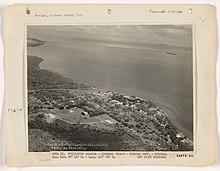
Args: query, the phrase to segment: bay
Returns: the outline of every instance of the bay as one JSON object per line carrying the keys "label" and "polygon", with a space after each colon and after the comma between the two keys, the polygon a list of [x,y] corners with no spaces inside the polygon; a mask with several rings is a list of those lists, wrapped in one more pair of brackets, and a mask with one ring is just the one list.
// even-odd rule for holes
{"label": "bay", "polygon": [[54,34],[50,37],[44,33],[30,35],[46,42],[43,46],[33,47],[28,47],[27,52],[30,55],[41,57],[43,61],[40,65],[41,68],[57,72],[78,82],[97,87],[103,90],[109,90],[128,95],[134,95],[153,102],[166,111],[166,112],[179,129],[192,140],[193,126],[193,113],[192,88],[193,84],[192,65],[192,51],[188,49],[184,49],[173,46],[167,46],[163,44],[150,44],[141,42],[137,43],[131,41],[127,42],[123,41],[114,41],[94,40],[83,38],[70,39],[62,38],[60,34]]}

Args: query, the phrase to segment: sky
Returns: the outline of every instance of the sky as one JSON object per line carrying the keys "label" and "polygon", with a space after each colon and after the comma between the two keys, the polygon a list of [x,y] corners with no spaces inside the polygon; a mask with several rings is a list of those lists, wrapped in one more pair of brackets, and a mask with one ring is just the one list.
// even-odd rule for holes
{"label": "sky", "polygon": [[[118,41],[123,41],[129,43],[129,42],[136,43],[144,43],[161,44],[165,44],[175,46],[188,47],[192,47],[192,25],[106,25],[102,26],[98,25],[76,25],[72,26],[68,25],[64,26],[48,26],[35,26],[33,27],[29,26],[31,29],[28,30],[28,36],[30,37],[33,35],[39,35],[41,39],[45,39],[47,40],[53,38],[59,38],[59,33],[61,39],[66,38],[65,42],[74,38],[77,39],[79,38],[82,39],[84,38],[88,40]],[[41,31],[47,31],[49,38],[45,34],[41,36]],[[56,36],[51,36],[52,34],[56,34]]]}

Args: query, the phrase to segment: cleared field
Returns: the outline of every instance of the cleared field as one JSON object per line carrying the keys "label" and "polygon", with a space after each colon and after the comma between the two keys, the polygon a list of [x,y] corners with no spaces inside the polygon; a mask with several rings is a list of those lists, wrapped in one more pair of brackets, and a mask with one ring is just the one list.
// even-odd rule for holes
{"label": "cleared field", "polygon": [[114,125],[117,121],[112,118],[108,115],[107,114],[104,114],[96,116],[86,118],[85,117],[81,123],[93,125],[93,126],[96,125],[96,127],[100,128],[101,129],[106,129],[110,130],[108,129],[114,126]]}
{"label": "cleared field", "polygon": [[103,115],[99,115],[96,117],[103,121],[110,124],[115,124],[117,121],[108,115],[106,114],[101,114]]}
{"label": "cleared field", "polygon": [[104,130],[108,132],[109,131],[111,132],[116,130],[115,125],[116,122],[118,122],[106,114],[103,114],[101,115],[90,117],[86,119],[84,119],[82,123],[85,124],[87,124],[91,126],[96,129],[104,131]]}
{"label": "cleared field", "polygon": [[59,110],[57,109],[52,111],[54,115],[60,118],[69,122],[74,123],[81,122],[83,120],[84,116],[81,114],[83,111],[82,109],[76,108],[78,109],[73,109],[69,110],[65,109],[63,110]]}
{"label": "cleared field", "polygon": [[83,119],[82,123],[87,124],[92,124],[101,122],[97,117],[93,116],[94,117],[88,117],[87,119]]}
{"label": "cleared field", "polygon": [[99,130],[113,131],[118,130],[116,129],[114,124],[110,124],[105,122],[99,122],[101,123],[96,123],[94,127],[95,127]]}

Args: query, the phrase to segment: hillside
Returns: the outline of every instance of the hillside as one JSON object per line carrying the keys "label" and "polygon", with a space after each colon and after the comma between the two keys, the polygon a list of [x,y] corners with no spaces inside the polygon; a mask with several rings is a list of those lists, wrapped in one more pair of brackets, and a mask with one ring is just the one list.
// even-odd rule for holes
{"label": "hillside", "polygon": [[189,151],[193,150],[193,145],[191,141],[177,129],[168,117],[166,113],[150,101],[136,97],[109,91],[103,91],[95,87],[88,86],[82,83],[78,83],[73,80],[66,78],[59,74],[48,70],[42,70],[38,64],[44,60],[39,57],[28,56],[28,117],[29,139],[29,151],[72,150],[93,150],[122,151]]}

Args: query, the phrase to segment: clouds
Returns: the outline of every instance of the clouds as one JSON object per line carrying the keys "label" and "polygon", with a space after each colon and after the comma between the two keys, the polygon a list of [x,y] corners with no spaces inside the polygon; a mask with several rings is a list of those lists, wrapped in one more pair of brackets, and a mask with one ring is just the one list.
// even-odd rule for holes
{"label": "clouds", "polygon": [[156,25],[152,26],[148,26],[145,31],[150,33],[151,40],[159,43],[159,42],[168,44],[173,45],[189,47],[193,46],[192,45],[192,26],[190,25]]}
{"label": "clouds", "polygon": [[36,34],[47,37],[52,39],[56,38],[58,39],[65,38],[66,40],[71,39],[78,38],[96,40],[96,39],[100,40],[111,41],[136,42],[141,42],[157,44],[164,44],[180,46],[188,47],[192,47],[192,25],[71,25],[65,25],[63,26],[29,26],[28,30],[28,34],[31,35]]}

